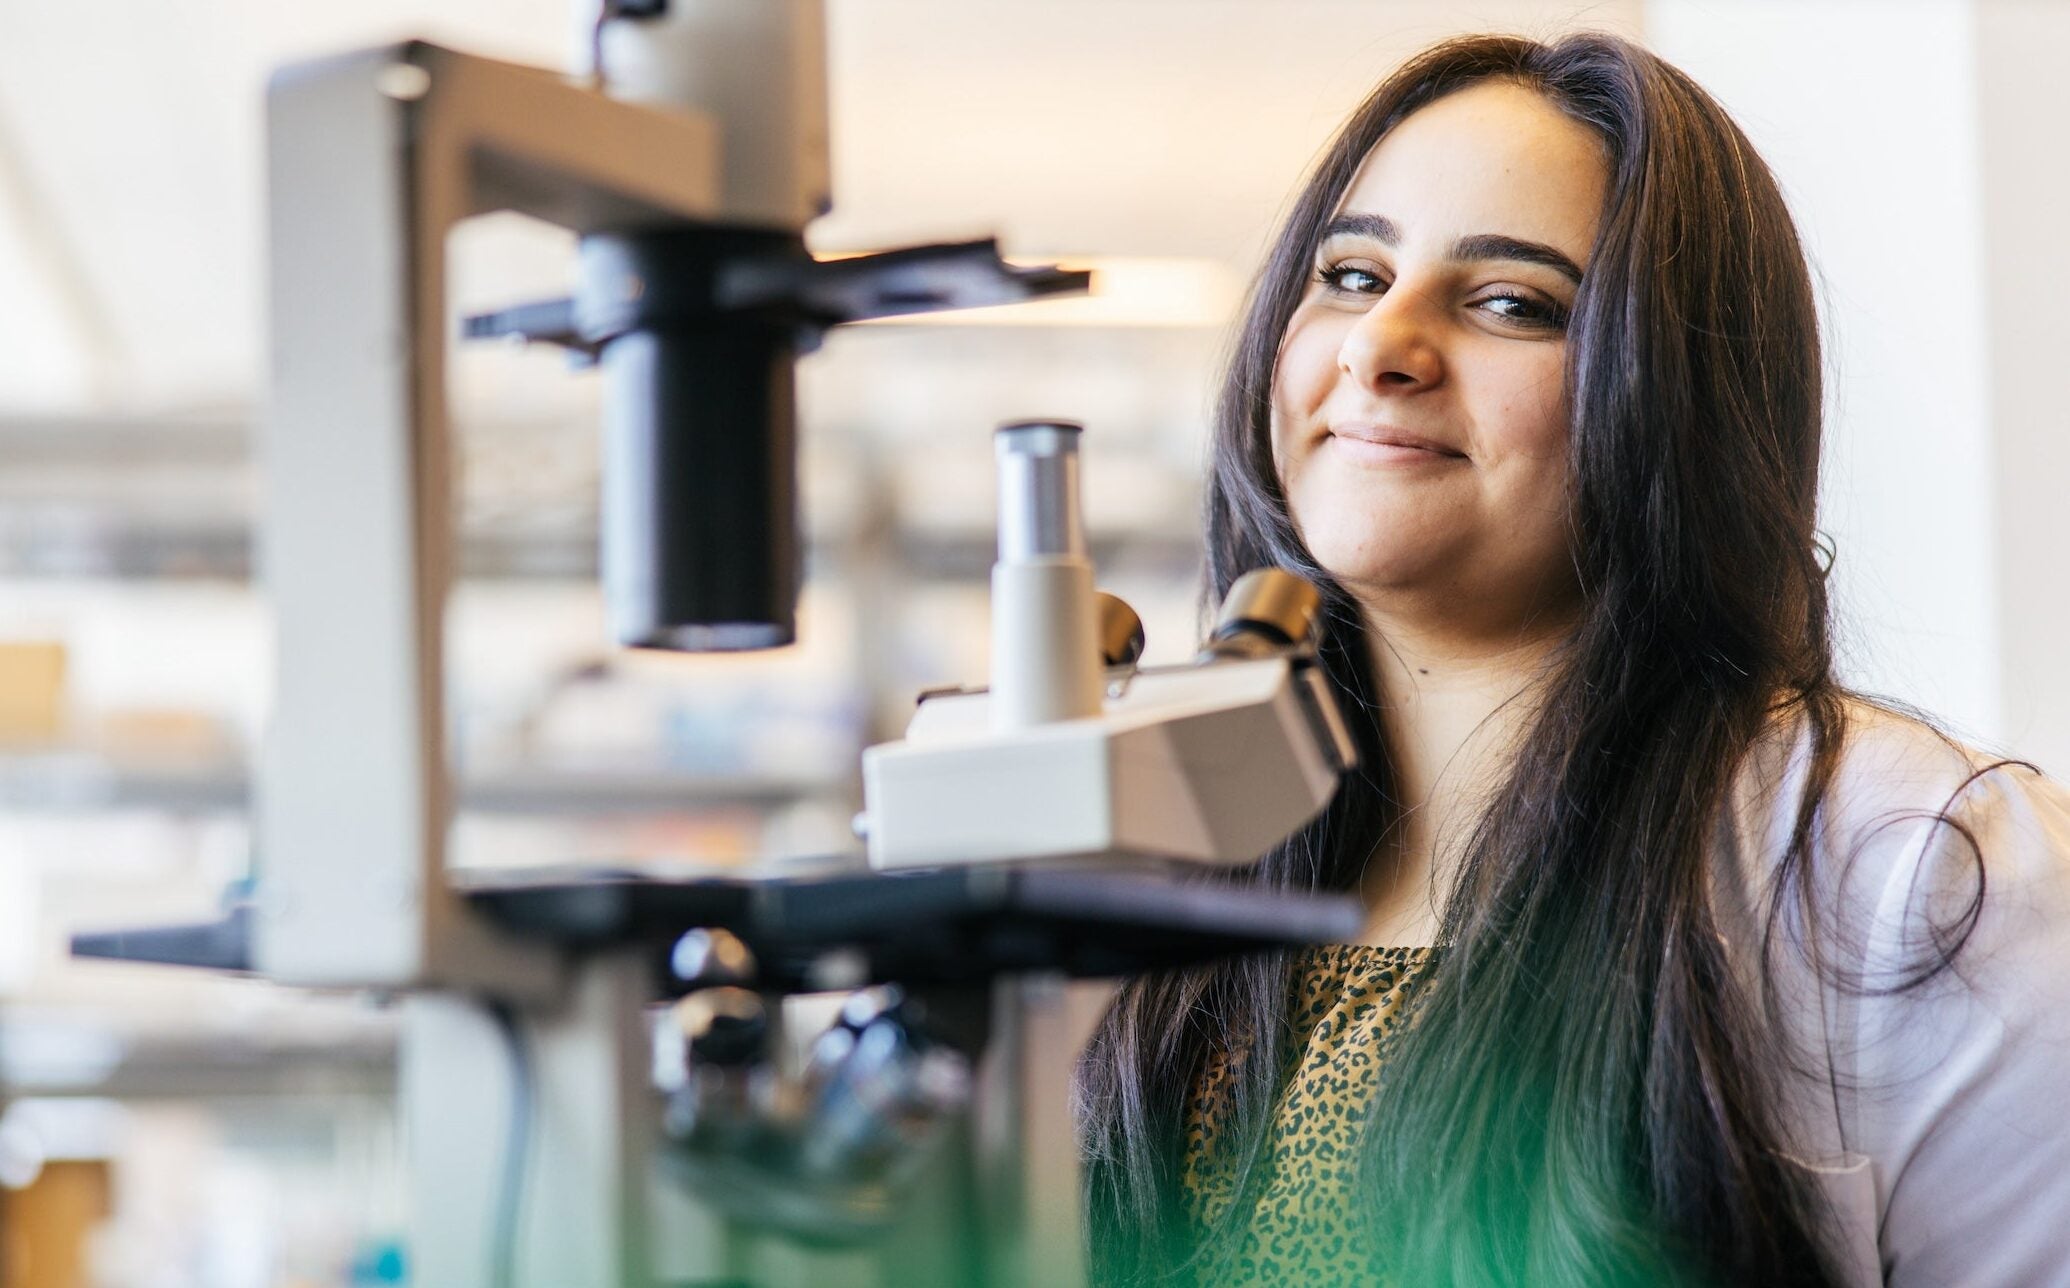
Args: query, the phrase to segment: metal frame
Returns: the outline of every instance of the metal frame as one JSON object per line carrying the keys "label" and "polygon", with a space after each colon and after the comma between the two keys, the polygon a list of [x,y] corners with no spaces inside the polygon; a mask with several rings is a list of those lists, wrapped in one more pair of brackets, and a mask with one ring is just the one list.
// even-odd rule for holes
{"label": "metal frame", "polygon": [[298,985],[381,988],[448,987],[537,1001],[557,989],[559,969],[552,955],[512,945],[474,917],[445,884],[445,851],[454,807],[443,703],[445,603],[455,564],[451,439],[445,398],[445,238],[470,215],[513,209],[588,234],[712,220],[719,210],[719,133],[707,117],[626,104],[540,71],[413,42],[292,67],[276,76],[268,93],[271,385],[264,435],[269,500],[262,528],[261,567],[276,613],[275,711],[257,781],[256,835],[260,866],[255,963],[271,979]]}

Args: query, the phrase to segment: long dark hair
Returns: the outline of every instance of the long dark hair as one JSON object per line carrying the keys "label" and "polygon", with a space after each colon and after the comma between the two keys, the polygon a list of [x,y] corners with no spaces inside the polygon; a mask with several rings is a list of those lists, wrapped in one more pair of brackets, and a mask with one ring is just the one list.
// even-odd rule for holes
{"label": "long dark hair", "polygon": [[[1270,453],[1269,406],[1278,346],[1305,288],[1318,236],[1371,148],[1410,113],[1458,89],[1497,77],[1528,86],[1601,136],[1612,172],[1599,232],[1571,317],[1567,352],[1575,554],[1586,601],[1507,784],[1473,834],[1445,911],[1435,967],[1420,987],[1411,1036],[1391,1048],[1368,1128],[1363,1200],[1380,1269],[1399,1284],[1829,1283],[1817,1189],[1785,1156],[1776,1093],[1791,1057],[1775,1046],[1774,996],[1738,988],[1711,906],[1712,849],[1737,766],[1775,720],[1796,720],[1810,748],[1808,782],[1767,917],[1771,940],[1792,889],[1808,902],[1813,826],[1842,744],[1846,695],[1833,677],[1825,574],[1815,522],[1822,375],[1813,288],[1778,184],[1725,112],[1683,73],[1621,38],[1578,34],[1549,45],[1505,36],[1462,39],[1434,47],[1396,72],[1351,116],[1298,196],[1249,301],[1217,412],[1207,516],[1209,599],[1257,566],[1287,566],[1319,581],[1329,606],[1324,661],[1355,721],[1364,765],[1320,818],[1260,860],[1256,879],[1282,889],[1351,890],[1398,816],[1365,618],[1297,537]],[[1211,1260],[1191,1236],[1179,1193],[1186,1097],[1212,1051],[1238,1054],[1220,1133],[1243,1175],[1254,1176],[1284,1061],[1291,953],[1132,981],[1089,1045],[1081,1070],[1089,1229],[1099,1283],[1181,1283]]]}

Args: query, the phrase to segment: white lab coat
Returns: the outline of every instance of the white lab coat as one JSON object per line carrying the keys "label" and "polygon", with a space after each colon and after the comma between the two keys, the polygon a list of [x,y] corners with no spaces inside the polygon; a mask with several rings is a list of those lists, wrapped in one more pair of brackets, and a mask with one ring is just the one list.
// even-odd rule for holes
{"label": "white lab coat", "polygon": [[[1851,1285],[2070,1285],[2070,791],[2023,768],[1997,768],[1963,785],[1993,758],[1948,742],[1919,722],[1851,702],[1849,739],[1814,846],[1820,909],[1808,923],[1794,901],[1772,955],[1782,1014],[1804,1067],[1789,1079],[1785,1117],[1794,1160],[1816,1173],[1833,1209],[1833,1239]],[[1762,916],[1803,790],[1809,752],[1800,725],[1787,725],[1757,747],[1735,790],[1718,885],[1721,926],[1747,981],[1758,978]],[[1903,963],[1932,950],[1932,925],[1955,928],[1975,886],[1976,863],[1963,833],[1933,818],[1943,808],[1973,836],[1986,878],[1981,911],[1952,971],[1913,991],[1880,997],[1818,976],[1808,968],[1804,928],[1816,925],[1831,965],[1870,987],[1893,984]]]}

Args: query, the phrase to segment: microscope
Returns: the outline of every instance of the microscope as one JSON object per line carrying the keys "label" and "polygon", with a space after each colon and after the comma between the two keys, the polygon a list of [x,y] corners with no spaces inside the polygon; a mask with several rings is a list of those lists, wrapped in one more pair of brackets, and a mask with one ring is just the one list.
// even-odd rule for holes
{"label": "microscope", "polygon": [[218,923],[77,935],[74,953],[248,971],[289,986],[370,991],[400,999],[412,1282],[444,1288],[659,1288],[663,1285],[1082,1284],[1069,1071],[1099,999],[1061,984],[1355,936],[1356,901],[1247,888],[1241,868],[1324,808],[1355,755],[1317,658],[1317,593],[1290,573],[1262,569],[1239,582],[1193,664],[1141,668],[1142,631],[1125,605],[1096,591],[1080,514],[1081,426],[1035,420],[998,429],[999,521],[990,684],[924,694],[904,738],[865,752],[864,853],[768,873],[570,865],[512,873],[447,870],[454,797],[443,700],[445,599],[455,572],[454,450],[445,402],[445,235],[472,215],[515,209],[580,234],[572,293],[468,319],[464,333],[556,343],[599,370],[604,390],[601,562],[612,633],[626,647],[702,650],[769,648],[792,640],[801,572],[792,369],[830,327],[873,317],[1008,302],[1086,288],[1085,274],[1008,265],[991,242],[925,245],[844,259],[814,259],[801,232],[830,205],[821,0],[606,0],[590,32],[591,83],[414,42],[300,64],[276,74],[268,94],[271,354],[262,563],[279,639],[274,711],[256,781],[256,892]]}

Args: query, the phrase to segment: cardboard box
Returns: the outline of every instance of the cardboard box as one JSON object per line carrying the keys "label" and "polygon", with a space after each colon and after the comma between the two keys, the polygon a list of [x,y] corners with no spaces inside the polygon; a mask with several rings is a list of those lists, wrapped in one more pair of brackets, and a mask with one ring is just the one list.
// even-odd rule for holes
{"label": "cardboard box", "polygon": [[64,733],[66,650],[64,644],[53,641],[0,641],[0,744],[46,744],[58,741]]}

